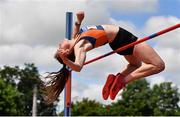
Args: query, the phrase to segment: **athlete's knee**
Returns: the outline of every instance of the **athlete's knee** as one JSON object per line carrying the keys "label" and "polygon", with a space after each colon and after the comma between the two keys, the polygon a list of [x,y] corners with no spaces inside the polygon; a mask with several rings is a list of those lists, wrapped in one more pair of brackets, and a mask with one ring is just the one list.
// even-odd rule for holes
{"label": "athlete's knee", "polygon": [[155,72],[157,73],[162,72],[165,68],[165,63],[161,60],[162,61],[158,61],[158,62],[154,64],[155,68]]}

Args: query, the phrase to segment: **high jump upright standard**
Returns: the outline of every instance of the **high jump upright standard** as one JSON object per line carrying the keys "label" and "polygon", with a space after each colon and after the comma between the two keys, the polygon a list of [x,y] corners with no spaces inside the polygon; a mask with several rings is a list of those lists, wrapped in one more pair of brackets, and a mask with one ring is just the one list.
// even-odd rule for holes
{"label": "high jump upright standard", "polygon": [[[64,116],[70,116],[71,101],[71,72],[68,79],[68,82],[67,80],[65,88],[64,93],[65,91],[64,100]],[[73,17],[73,13],[71,12],[66,12],[66,37],[67,39],[71,39],[72,35],[72,27]]]}

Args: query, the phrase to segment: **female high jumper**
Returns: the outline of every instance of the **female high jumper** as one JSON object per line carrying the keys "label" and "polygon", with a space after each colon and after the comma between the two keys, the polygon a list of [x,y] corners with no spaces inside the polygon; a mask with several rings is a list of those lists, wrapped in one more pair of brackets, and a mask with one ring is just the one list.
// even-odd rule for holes
{"label": "female high jumper", "polygon": [[[77,16],[77,20],[75,23],[74,32],[73,30],[72,40],[64,39],[62,43],[59,44],[59,47],[55,55],[55,58],[60,62],[75,71],[80,72],[85,62],[86,56],[86,52],[106,44],[109,44],[112,49],[115,50],[123,46],[133,42],[137,40],[138,39],[136,36],[119,26],[113,25],[106,25],[108,24],[103,25],[87,26],[80,28],[80,26],[84,18],[84,12],[81,11],[76,14]],[[128,62],[129,63],[125,69],[115,75],[113,74],[109,74],[107,78],[107,80],[104,86],[102,91],[102,95],[104,100],[108,100],[109,95],[112,100],[114,100],[119,91],[126,86],[129,82],[155,74],[159,73],[165,69],[165,65],[163,61],[160,57],[155,51],[154,49],[144,42],[143,43],[136,45],[118,53],[116,54],[123,55],[124,57]],[[74,60],[72,60],[73,54],[74,56]]]}

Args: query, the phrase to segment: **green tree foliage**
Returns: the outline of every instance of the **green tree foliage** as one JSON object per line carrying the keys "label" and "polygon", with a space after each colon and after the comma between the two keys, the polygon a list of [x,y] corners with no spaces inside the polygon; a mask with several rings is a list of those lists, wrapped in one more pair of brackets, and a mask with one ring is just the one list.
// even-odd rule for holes
{"label": "green tree foliage", "polygon": [[85,98],[80,102],[76,101],[78,102],[72,104],[72,115],[75,116],[81,115],[84,116],[94,116],[92,115],[102,116],[104,113],[104,109],[103,105],[98,102],[97,102],[94,100],[89,100],[86,98]]}
{"label": "green tree foliage", "polygon": [[[32,102],[33,88],[35,85],[39,87],[37,88],[40,89],[40,85],[41,83],[39,78],[40,76],[37,69],[34,64],[25,64],[24,68],[19,68],[18,66],[14,67],[4,66],[4,67],[0,69],[0,78],[2,85],[1,87],[0,85],[0,91],[3,92],[9,92],[7,93],[0,93],[2,94],[0,97],[0,115],[32,115]],[[37,113],[39,115],[54,115],[55,113],[55,109],[56,105],[48,105],[48,106],[44,104],[42,96],[42,93],[39,89],[37,98],[38,102]],[[5,108],[2,104],[6,105]],[[7,113],[8,112],[4,110],[8,110],[10,111]],[[9,110],[16,110],[17,111],[11,111]]]}
{"label": "green tree foliage", "polygon": [[138,116],[147,115],[151,115],[153,110],[152,106],[151,108],[151,103],[149,99],[151,97],[152,91],[149,86],[149,83],[145,80],[138,80],[128,85],[125,89],[122,94],[122,100],[118,100],[123,102],[124,102],[125,110],[126,113],[124,113],[122,114],[129,115],[140,115]]}
{"label": "green tree foliage", "polygon": [[175,114],[180,115],[178,114],[179,106],[178,107],[179,98],[178,89],[174,87],[173,89],[172,84],[173,83],[167,82],[169,83],[162,83],[158,86],[159,85],[155,85],[152,90],[153,90],[152,95],[152,100],[151,98],[153,109],[154,107],[154,115],[162,115],[166,116],[173,115],[177,115]]}
{"label": "green tree foliage", "polygon": [[20,94],[12,85],[8,84],[6,84],[0,77],[0,114],[3,115],[13,115],[19,113],[17,109],[16,109],[18,106],[19,105],[15,102],[20,98]]}
{"label": "green tree foliage", "polygon": [[154,85],[151,89],[150,84],[144,79],[142,80],[138,80],[127,85],[120,96],[121,96],[121,99],[116,102],[112,103],[109,105],[104,105],[100,103],[93,100],[83,99],[82,101],[78,102],[72,104],[72,115],[76,116],[80,115],[81,116],[92,115],[99,116],[97,115],[112,116],[159,116],[180,115],[180,109],[178,104],[179,100],[179,97],[178,88],[171,85],[173,84],[169,82],[165,82],[158,85]]}

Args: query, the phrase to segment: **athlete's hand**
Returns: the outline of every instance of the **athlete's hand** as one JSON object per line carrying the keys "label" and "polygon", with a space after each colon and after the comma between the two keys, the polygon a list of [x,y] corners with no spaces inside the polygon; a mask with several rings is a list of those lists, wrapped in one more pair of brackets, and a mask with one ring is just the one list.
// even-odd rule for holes
{"label": "athlete's hand", "polygon": [[84,18],[84,11],[80,11],[76,13],[77,18],[78,22],[78,23],[82,24],[81,23]]}
{"label": "athlete's hand", "polygon": [[64,59],[63,60],[67,58],[69,54],[69,50],[67,48],[66,50],[62,49],[58,49],[57,51],[58,55],[62,58],[60,59]]}

